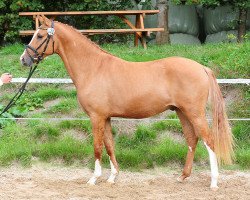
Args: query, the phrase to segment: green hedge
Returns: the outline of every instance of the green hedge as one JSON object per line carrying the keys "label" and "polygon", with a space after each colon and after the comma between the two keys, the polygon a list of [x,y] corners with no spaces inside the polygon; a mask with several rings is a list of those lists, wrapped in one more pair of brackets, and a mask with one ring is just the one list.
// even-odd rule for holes
{"label": "green hedge", "polygon": [[[21,38],[17,35],[19,30],[24,30],[33,29],[34,25],[33,21],[31,17],[19,17],[18,14],[19,12],[40,11],[81,11],[92,10],[90,11],[99,10],[123,10],[128,9],[132,7],[131,1],[121,0],[62,0],[64,1],[58,0],[53,1],[49,0],[0,0],[0,44],[17,42]],[[116,17],[112,17],[104,16],[100,17],[96,16],[63,16],[56,19],[59,21],[66,22],[71,25],[77,28],[86,29],[98,27],[107,28],[117,26],[121,26],[121,20]],[[105,41],[110,39],[109,36],[105,36],[100,40]]]}

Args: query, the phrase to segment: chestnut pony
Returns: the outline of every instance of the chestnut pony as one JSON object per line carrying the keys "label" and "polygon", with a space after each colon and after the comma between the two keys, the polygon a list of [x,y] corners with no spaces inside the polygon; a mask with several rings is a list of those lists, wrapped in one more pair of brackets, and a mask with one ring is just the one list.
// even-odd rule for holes
{"label": "chestnut pony", "polygon": [[[111,172],[108,182],[114,183],[119,170],[114,151],[114,143],[111,131],[111,117],[135,118],[144,118],[152,116],[162,112],[168,109],[175,110],[181,122],[188,147],[186,162],[182,174],[177,181],[182,181],[190,175],[192,167],[196,145],[199,137],[203,140],[209,154],[211,170],[211,188],[217,189],[218,167],[218,162],[228,164],[232,163],[233,153],[233,142],[225,110],[224,101],[214,75],[211,70],[192,60],[179,57],[173,57],[147,62],[130,62],[123,60],[108,53],[101,49],[75,29],[69,26],[59,22],[54,22],[43,16],[39,16],[39,20],[41,25],[35,33],[31,41],[20,58],[22,65],[32,66],[36,61],[54,53],[58,54],[62,59],[68,72],[76,87],[78,100],[84,110],[91,119],[94,141],[95,167],[93,175],[88,182],[90,184],[95,184],[97,179],[101,176],[102,172],[101,167],[101,160],[103,145],[104,144],[110,158]],[[208,98],[211,102],[213,121],[212,130],[210,130],[205,114]]]}

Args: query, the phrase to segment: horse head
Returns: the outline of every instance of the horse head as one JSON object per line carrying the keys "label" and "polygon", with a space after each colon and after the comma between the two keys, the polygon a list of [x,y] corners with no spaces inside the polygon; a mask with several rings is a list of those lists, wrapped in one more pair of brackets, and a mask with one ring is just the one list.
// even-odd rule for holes
{"label": "horse head", "polygon": [[42,60],[47,56],[52,54],[56,51],[57,47],[57,38],[55,34],[56,32],[55,33],[54,21],[47,18],[43,15],[42,15],[38,17],[38,18],[41,25],[36,31],[33,36],[30,42],[26,47],[23,53],[20,58],[21,64],[27,66],[31,66],[35,63],[39,63]]}

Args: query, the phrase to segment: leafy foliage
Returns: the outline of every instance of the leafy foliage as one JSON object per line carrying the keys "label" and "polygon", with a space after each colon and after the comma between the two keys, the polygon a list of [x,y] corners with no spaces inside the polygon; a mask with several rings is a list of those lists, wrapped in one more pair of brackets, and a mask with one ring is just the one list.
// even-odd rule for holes
{"label": "leafy foliage", "polygon": [[18,13],[18,12],[23,11],[38,11],[44,9],[44,7],[41,1],[39,0],[34,0],[30,1],[26,0],[2,0],[0,3],[0,43],[4,42],[2,41],[9,42],[13,42],[17,40],[18,36],[18,30],[23,29],[27,29],[32,27],[32,22],[30,19],[26,18],[19,18]]}
{"label": "leafy foliage", "polygon": [[[43,107],[43,101],[42,99],[35,96],[30,96],[26,94],[16,102],[16,105],[9,109],[8,112],[2,114],[4,115],[0,116],[3,118],[9,118],[7,119],[0,119],[0,128],[2,128],[11,123],[15,122],[15,120],[10,118],[18,117],[22,117],[25,116],[28,112],[29,111],[33,111],[37,108],[39,108]],[[4,107],[1,103],[0,106],[0,113],[4,108]]]}
{"label": "leafy foliage", "polygon": [[172,0],[174,3],[179,4],[200,4],[207,7],[214,7],[226,5],[231,5],[232,7],[243,8],[249,8],[250,6],[250,1],[248,0]]}
{"label": "leafy foliage", "polygon": [[41,98],[34,96],[24,95],[23,97],[19,99],[17,103],[18,107],[21,107],[28,111],[32,111],[36,109],[34,108],[42,108],[43,106],[43,100]]}
{"label": "leafy foliage", "polygon": [[[56,1],[44,0],[45,1],[37,0],[0,0],[0,44],[3,42],[13,42],[19,40],[18,33],[19,30],[31,29],[35,27],[32,19],[27,17],[19,17],[17,12],[30,11],[70,11],[103,10],[123,10],[127,9],[132,6],[131,1],[119,0],[108,0],[108,4],[106,0],[65,0],[61,1],[57,0]],[[100,17],[94,16],[63,16],[56,18],[60,21],[65,22],[78,28],[85,29],[95,28],[98,27],[107,28],[115,26],[121,26],[120,19],[115,17],[105,16]]]}

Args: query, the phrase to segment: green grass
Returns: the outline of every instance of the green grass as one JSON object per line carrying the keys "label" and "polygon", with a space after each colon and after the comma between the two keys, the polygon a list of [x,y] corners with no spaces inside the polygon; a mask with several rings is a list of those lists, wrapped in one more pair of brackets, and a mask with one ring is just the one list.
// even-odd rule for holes
{"label": "green grass", "polygon": [[[163,45],[159,46],[153,45],[149,45],[147,50],[132,47],[126,44],[114,44],[104,45],[102,48],[119,57],[129,61],[133,61],[137,62],[154,60],[172,56],[180,56],[192,59],[200,63],[213,69],[219,78],[247,78],[250,73],[250,60],[248,59],[250,50],[250,41],[242,44],[226,44],[222,43],[218,44],[208,44],[199,46],[185,45]],[[20,64],[19,58],[25,48],[20,44],[16,44],[0,48],[0,61],[1,65],[0,74],[7,71],[12,73],[15,78],[21,76],[23,77],[27,76],[28,68],[22,67]],[[55,77],[69,77],[59,56],[53,55],[44,60],[39,66],[33,77],[46,77],[50,78]]]}
{"label": "green grass", "polygon": [[55,138],[60,135],[60,130],[58,128],[51,124],[47,122],[42,122],[40,123],[39,123],[35,126],[33,126],[33,133],[35,137],[40,138],[44,137],[48,140],[54,139]]}
{"label": "green grass", "polygon": [[250,118],[250,87],[245,85],[243,86],[236,86],[234,87],[238,89],[238,93],[237,95],[238,99],[233,102],[228,108],[229,117],[242,118]]}
{"label": "green grass", "polygon": [[159,131],[166,130],[166,129],[170,131],[179,132],[183,131],[182,130],[182,128],[180,123],[177,119],[176,121],[161,121],[153,123],[151,127],[154,130]]}
{"label": "green grass", "polygon": [[[0,165],[5,166],[11,165],[14,162],[19,162],[21,165],[28,166],[32,163],[32,157],[35,157],[43,161],[52,162],[59,159],[66,164],[71,164],[74,162],[88,163],[94,159],[93,148],[93,139],[91,133],[91,124],[89,120],[83,121],[65,120],[58,122],[53,122],[49,120],[50,117],[64,115],[78,117],[86,117],[86,113],[80,112],[76,97],[76,93],[75,89],[65,88],[64,85],[56,84],[29,84],[25,96],[18,102],[16,107],[21,106],[35,111],[25,113],[23,117],[44,118],[48,120],[31,120],[6,123],[6,120],[0,120],[0,125],[5,124],[0,131]],[[116,145],[116,153],[119,164],[122,169],[128,169],[137,170],[159,166],[165,166],[173,162],[183,165],[185,161],[188,148],[184,142],[175,140],[163,133],[170,132],[181,133],[181,126],[179,121],[163,121],[165,120],[152,123],[148,125],[138,125],[134,133],[130,135],[118,134],[115,126],[113,129]],[[140,48],[132,48],[127,45],[104,45],[103,48],[117,56],[129,61],[146,61],[158,59],[170,56],[181,56],[193,59],[201,63],[214,69],[220,78],[249,78],[250,70],[250,60],[248,59],[250,50],[250,43],[243,44],[223,44],[195,46],[175,45],[151,46],[149,45],[147,50]],[[243,122],[232,122],[232,129],[237,142],[236,155],[236,162],[233,168],[240,169],[250,169],[250,124],[248,120]],[[7,71],[10,72],[16,77],[26,76],[28,69],[19,65],[19,57],[23,51],[23,45],[17,44],[0,48],[0,59],[1,65],[0,74]],[[38,69],[35,73],[35,77],[51,77],[56,78],[69,77],[62,62],[58,56],[51,56],[39,65]],[[250,103],[250,98],[249,87],[243,86],[232,86],[241,91],[237,93],[239,100],[229,105],[229,118],[242,117],[249,118]],[[204,145],[199,143],[196,150],[195,159],[196,165],[208,163],[208,155]],[[1,103],[5,104],[12,96],[12,91],[16,90],[17,86],[12,84],[1,87],[1,91],[11,91],[1,94]],[[86,136],[87,140],[80,140],[72,136],[64,135],[66,131],[79,131]],[[109,166],[109,160],[105,151],[103,159],[104,166]],[[165,117],[172,119],[177,119],[176,113],[173,113]],[[47,104],[51,105],[44,109]],[[18,113],[18,109],[14,112]]]}
{"label": "green grass", "polygon": [[249,142],[250,145],[250,125],[249,121],[239,121],[234,123],[233,124],[233,128],[232,130],[234,134],[235,139],[240,142],[242,141],[243,142]]}
{"label": "green grass", "polygon": [[59,127],[63,130],[72,129],[79,130],[87,133],[90,134],[92,130],[91,123],[89,120],[79,121],[81,120],[72,121],[64,120],[59,123]]}
{"label": "green grass", "polygon": [[250,148],[248,147],[244,147],[244,146],[239,149],[238,150],[236,153],[236,161],[240,166],[241,167],[244,169],[248,169],[249,171],[250,167]]}
{"label": "green grass", "polygon": [[[9,165],[14,162],[19,162],[25,166],[32,164],[32,157],[36,157],[43,161],[50,162],[54,160],[60,160],[67,164],[71,164],[78,161],[88,164],[89,160],[93,161],[93,141],[91,136],[86,140],[80,140],[70,136],[63,136],[64,130],[81,130],[85,134],[89,135],[91,131],[90,121],[63,121],[59,123],[51,123],[37,120],[33,120],[28,123],[16,124],[8,125],[2,129],[0,144],[0,165],[4,166]],[[171,130],[171,126],[159,126],[159,122],[147,125],[139,125],[133,135],[128,135],[120,134],[115,136],[116,146],[116,151],[117,159],[120,165],[121,169],[127,169],[138,170],[148,168],[152,168],[156,166],[166,166],[171,163],[178,163],[182,165],[185,163],[186,155],[188,148],[184,142],[175,140],[167,135],[159,140],[158,136],[162,132]],[[233,130],[238,146],[236,149],[236,163],[235,165],[237,169],[250,169],[249,125],[245,122],[240,122],[235,125]],[[198,143],[195,156],[195,163],[202,166],[204,162],[208,163],[208,155],[204,145]],[[104,154],[103,163],[108,167],[109,163],[108,156]]]}
{"label": "green grass", "polygon": [[67,164],[72,163],[75,159],[82,160],[87,157],[91,155],[93,151],[92,145],[91,144],[82,142],[74,139],[75,138],[69,137],[65,137],[61,139],[54,142],[48,142],[41,144],[38,150],[38,154],[40,159],[42,160],[49,161],[54,158],[61,159]]}
{"label": "green grass", "polygon": [[36,92],[35,96],[42,99],[43,101],[47,101],[56,99],[62,97],[71,97],[76,99],[76,91],[74,90],[67,91],[67,90],[60,88],[54,87],[50,85],[51,86],[43,86],[39,87],[39,91]]}
{"label": "green grass", "polygon": [[0,141],[0,164],[3,166],[9,165],[14,161],[20,162],[22,165],[26,166],[30,164],[31,162],[32,152],[34,147],[35,147],[34,143],[29,136],[28,138],[27,135],[27,130],[23,126],[20,130],[20,126],[16,124],[13,125],[9,126],[8,127],[7,125],[5,129],[3,129],[3,133],[1,134]]}
{"label": "green grass", "polygon": [[155,147],[155,148],[151,150],[151,153],[154,155],[156,163],[159,165],[161,165],[167,162],[175,161],[178,162],[182,162],[182,165],[185,161],[185,159],[187,151],[187,146],[184,145],[184,144],[174,141],[170,138],[168,138],[160,142],[160,144]]}
{"label": "green grass", "polygon": [[218,44],[208,44],[199,46],[185,45],[165,45],[159,46],[155,45],[149,46],[147,50],[140,48],[129,48],[125,45],[105,45],[104,48],[115,55],[129,61],[137,61],[135,62],[149,61],[163,58],[173,56],[179,56],[188,58],[196,61],[200,63],[213,69],[216,73],[219,78],[249,78],[250,70],[250,60],[248,59],[250,50],[250,42],[242,44],[226,44],[222,43]]}
{"label": "green grass", "polygon": [[[59,98],[76,98],[76,90],[74,89],[68,89],[62,88],[65,86],[61,84],[28,84],[26,88],[26,90],[22,97],[24,96],[33,100],[34,98],[39,99],[41,99],[43,102],[53,100]],[[1,87],[1,90],[4,91],[8,90],[11,92],[3,92],[0,97],[2,101],[7,101],[12,98],[14,94],[20,87],[20,85],[12,84],[6,84]]]}
{"label": "green grass", "polygon": [[[27,67],[21,66],[20,61],[20,57],[24,50],[24,46],[20,44],[9,45],[11,46],[2,47],[0,50],[0,60],[1,66],[0,73],[6,72],[10,72],[15,77],[27,77],[28,71],[29,73],[29,68]],[[39,64],[39,66],[33,76],[34,77],[68,77],[68,75],[63,63],[60,57],[56,55],[52,55],[52,56],[46,58],[43,62]]]}
{"label": "green grass", "polygon": [[77,108],[78,103],[77,102],[76,98],[75,97],[73,98],[66,98],[62,100],[57,104],[49,108],[49,109],[45,112],[49,114],[56,113],[64,113],[64,114],[69,112],[76,108]]}

